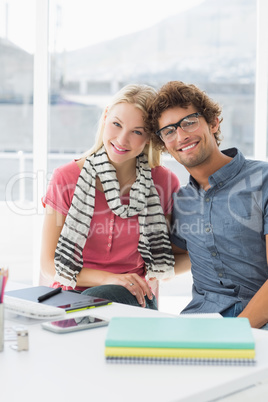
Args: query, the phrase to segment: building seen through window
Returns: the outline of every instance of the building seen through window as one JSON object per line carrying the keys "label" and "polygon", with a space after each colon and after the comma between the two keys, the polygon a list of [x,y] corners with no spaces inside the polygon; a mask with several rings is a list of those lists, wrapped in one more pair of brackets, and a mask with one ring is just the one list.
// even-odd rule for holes
{"label": "building seen through window", "polygon": [[[49,86],[48,179],[54,168],[80,155],[93,145],[99,117],[111,96],[123,86],[130,83],[143,83],[158,88],[169,80],[177,80],[196,84],[221,104],[223,111],[222,131],[224,135],[221,149],[236,146],[247,156],[254,157],[254,121],[256,54],[256,0],[227,0],[223,2],[212,0],[194,0],[186,9],[172,8],[172,0],[159,4],[152,2],[149,10],[138,1],[140,17],[136,19],[136,29],[117,34],[118,25],[127,22],[134,6],[111,7],[109,0],[102,0],[88,12],[89,1],[81,0],[73,1],[49,0]],[[35,25],[34,0],[24,0],[24,9],[29,11],[22,14],[20,0],[0,0],[0,190],[0,203],[9,200],[32,201],[33,153],[33,90]],[[89,30],[95,21],[105,27],[100,9],[106,10],[113,25],[109,29],[109,37],[97,39],[99,35]],[[188,177],[178,164],[173,162],[167,157],[163,162],[178,175],[183,184]],[[26,47],[21,43],[26,30],[32,41],[31,46]],[[74,45],[70,44],[77,31],[82,32],[80,44]],[[15,25],[19,34],[16,40],[12,33]],[[18,25],[16,19],[20,14],[24,24]],[[162,12],[163,18],[154,19],[154,14]],[[141,16],[145,22],[141,27]],[[94,43],[90,42],[94,35]]]}
{"label": "building seen through window", "polygon": [[[79,154],[90,148],[94,142],[97,121],[110,96],[127,83],[144,83],[158,88],[168,80],[180,80],[196,84],[206,91],[223,106],[223,120],[222,127],[224,138],[221,147],[238,146],[246,156],[253,156],[255,62],[256,56],[256,0],[228,0],[223,3],[212,0],[206,0],[187,10],[174,14],[147,28],[119,37],[74,50],[64,50],[63,28],[66,24],[65,17],[65,1],[50,0],[50,49],[50,87],[49,132],[48,151],[53,157],[49,158],[48,168],[50,172],[66,159],[59,155],[68,153]],[[13,43],[6,37],[2,37],[0,42],[1,50],[0,77],[1,153],[15,153],[25,157],[24,165],[25,171],[31,171],[32,135],[33,65],[33,55]],[[0,180],[2,201],[4,200],[6,180],[19,169],[19,158],[9,160],[5,157],[1,162],[2,166]],[[25,198],[31,199],[31,179],[26,177],[25,182]],[[13,186],[11,197],[19,197],[19,184]],[[83,13],[83,7],[74,14],[74,23],[79,21],[79,13]],[[68,28],[75,31],[75,25]]]}

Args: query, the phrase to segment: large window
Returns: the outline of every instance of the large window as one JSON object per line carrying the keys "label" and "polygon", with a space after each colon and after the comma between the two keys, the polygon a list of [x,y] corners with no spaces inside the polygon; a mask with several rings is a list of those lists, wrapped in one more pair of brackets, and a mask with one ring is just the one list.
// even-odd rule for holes
{"label": "large window", "polygon": [[[40,221],[36,227],[32,220],[42,215],[41,198],[53,169],[79,155],[92,146],[94,142],[97,123],[103,108],[111,96],[124,85],[130,83],[144,83],[157,88],[169,80],[179,80],[196,84],[222,105],[224,119],[222,125],[223,140],[220,148],[238,146],[246,156],[254,157],[256,87],[258,28],[258,4],[267,9],[264,0],[194,0],[190,1],[167,0],[163,3],[138,0],[134,2],[100,0],[94,3],[84,0],[0,0],[0,140],[0,216],[4,223],[4,230],[0,237],[2,259],[9,264],[12,279],[31,282],[33,265],[39,270],[38,252],[39,244],[36,234],[41,232]],[[183,184],[187,179],[187,172],[166,155],[163,162],[177,173]],[[267,44],[263,43],[258,51],[267,55]],[[263,126],[265,141],[267,141],[267,121]],[[35,8],[36,4],[38,19],[35,32]],[[40,185],[37,194],[34,184],[38,180]],[[267,112],[267,98],[262,104]],[[42,6],[46,12],[38,11]]]}
{"label": "large window", "polygon": [[[26,209],[30,207],[26,202],[32,199],[32,190],[33,160],[32,156],[33,144],[33,55],[35,40],[35,0],[25,0],[21,2],[14,0],[5,1],[1,0],[0,5],[0,131],[0,216],[1,222],[0,245],[0,265],[5,264],[9,265],[11,280],[29,280],[32,276],[33,267],[32,258],[33,247],[32,242],[33,216],[28,216]],[[24,208],[24,213],[20,213],[22,204]],[[8,205],[7,201],[13,203]]]}
{"label": "large window", "polygon": [[[227,0],[223,2],[208,0],[189,2],[187,9],[182,9],[182,2],[168,1],[164,4],[148,2],[137,2],[130,11],[128,3],[120,1],[110,2],[100,1],[96,7],[88,9],[88,2],[81,0],[77,2],[51,0],[51,20],[50,31],[51,67],[49,152],[62,154],[68,152],[80,153],[90,148],[94,142],[97,121],[108,97],[124,85],[133,82],[146,83],[157,88],[169,80],[180,80],[194,83],[206,91],[222,105],[224,119],[222,125],[223,139],[221,148],[238,146],[245,155],[254,156],[254,118],[256,43],[256,0]],[[185,181],[187,177],[184,169],[167,157],[165,162]],[[135,20],[135,27],[128,27],[129,31],[119,30],[119,26],[126,21],[130,24]],[[64,160],[54,159],[47,164],[49,171]]]}

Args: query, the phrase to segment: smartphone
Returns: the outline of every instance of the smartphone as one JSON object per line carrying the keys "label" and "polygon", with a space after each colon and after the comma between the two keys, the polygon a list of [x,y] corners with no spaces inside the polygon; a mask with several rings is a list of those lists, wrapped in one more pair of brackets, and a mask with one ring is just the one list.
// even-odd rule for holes
{"label": "smartphone", "polygon": [[104,326],[107,326],[109,322],[105,320],[98,318],[90,316],[81,316],[83,317],[79,317],[61,320],[49,322],[45,322],[41,324],[42,328],[57,333],[65,333],[78,331],[88,329]]}

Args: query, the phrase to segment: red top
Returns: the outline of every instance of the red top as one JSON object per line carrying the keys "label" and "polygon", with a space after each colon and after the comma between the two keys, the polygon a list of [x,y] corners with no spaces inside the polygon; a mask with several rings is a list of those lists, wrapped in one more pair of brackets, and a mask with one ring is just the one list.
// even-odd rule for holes
{"label": "red top", "polygon": [[[119,274],[126,273],[136,273],[143,278],[145,277],[144,262],[138,250],[139,234],[139,230],[138,215],[127,219],[123,219],[114,214],[108,206],[104,193],[96,189],[94,213],[91,222],[88,237],[83,252],[83,267],[106,271]],[[56,169],[54,172],[48,187],[46,195],[43,200],[44,205],[47,204],[60,213],[66,216],[70,207],[76,184],[81,171],[75,161],[71,162]],[[162,207],[165,215],[170,214],[173,204],[172,194],[178,191],[179,187],[179,181],[176,175],[165,167],[160,166],[152,169],[152,177],[156,188],[159,194]],[[129,194],[122,196],[120,201],[124,204],[128,204],[129,198]],[[79,290],[83,290],[85,288],[75,287]]]}

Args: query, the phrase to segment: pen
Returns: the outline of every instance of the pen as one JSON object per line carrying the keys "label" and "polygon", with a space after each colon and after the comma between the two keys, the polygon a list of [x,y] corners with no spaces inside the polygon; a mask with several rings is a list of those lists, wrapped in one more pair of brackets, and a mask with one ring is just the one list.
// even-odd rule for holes
{"label": "pen", "polygon": [[62,290],[62,288],[60,287],[58,288],[57,288],[45,294],[38,297],[38,302],[40,302],[44,301],[53,296],[61,292]]}

